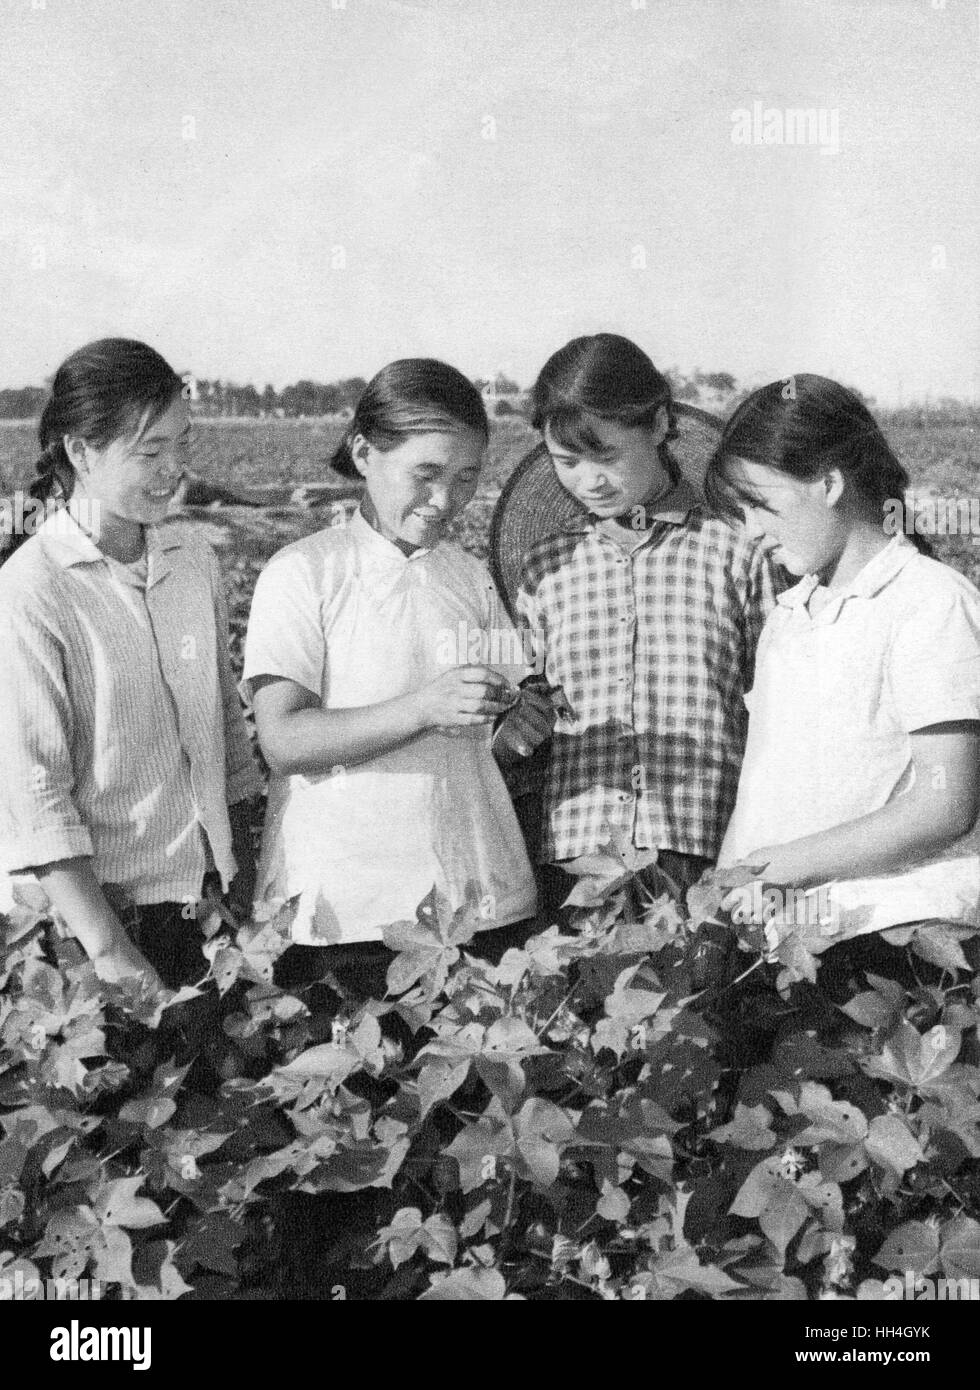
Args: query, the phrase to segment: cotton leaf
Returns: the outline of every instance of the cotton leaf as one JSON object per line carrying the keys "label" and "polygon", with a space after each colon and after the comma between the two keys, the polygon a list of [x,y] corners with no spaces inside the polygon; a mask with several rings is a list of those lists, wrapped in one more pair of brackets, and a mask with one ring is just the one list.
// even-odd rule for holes
{"label": "cotton leaf", "polygon": [[843,1144],[861,1141],[867,1133],[867,1121],[860,1109],[852,1103],[834,1100],[829,1090],[816,1082],[807,1081],[802,1084],[798,1101],[786,1092],[774,1093],[784,1111],[789,1115],[803,1115],[812,1121],[810,1126],[793,1137],[794,1144],[812,1145],[829,1141]]}
{"label": "cotton leaf", "polygon": [[437,1213],[428,1217],[422,1227],[423,1241],[426,1252],[431,1260],[449,1265],[454,1263],[458,1246],[458,1237],[456,1229],[451,1220],[443,1214]]}
{"label": "cotton leaf", "polygon": [[904,998],[904,992],[899,988],[897,1002],[874,990],[855,995],[848,1003],[841,1006],[842,1012],[863,1027],[878,1030],[891,1029],[898,1020]]}
{"label": "cotton leaf", "polygon": [[619,1225],[625,1223],[629,1216],[631,1205],[631,1201],[627,1193],[621,1187],[615,1186],[605,1179],[602,1188],[602,1194],[597,1202],[596,1213],[601,1218]]}
{"label": "cotton leaf", "polygon": [[428,1063],[421,1069],[418,1079],[418,1088],[420,1103],[420,1119],[424,1119],[433,1106],[440,1101],[449,1098],[463,1084],[469,1071],[470,1061],[466,1059],[456,1065],[445,1059],[437,1059]]}
{"label": "cotton leaf", "polygon": [[341,1083],[352,1072],[358,1069],[360,1062],[356,1054],[344,1046],[333,1043],[325,1043],[304,1051],[288,1063],[275,1069],[273,1075],[280,1074],[289,1077],[320,1077],[336,1085]]}
{"label": "cotton leaf", "polygon": [[962,930],[959,934],[942,922],[917,924],[912,946],[915,953],[927,961],[955,974],[958,970],[970,971],[970,967],[959,941],[973,934],[972,930]]}
{"label": "cotton leaf", "polygon": [[818,1156],[821,1174],[825,1179],[838,1183],[850,1181],[866,1169],[869,1164],[864,1142],[851,1144],[829,1143],[820,1144]]}
{"label": "cotton leaf", "polygon": [[885,1042],[879,1056],[860,1059],[860,1065],[868,1074],[928,1092],[932,1086],[948,1069],[956,1059],[960,1046],[960,1032],[938,1024],[922,1036],[909,1022],[903,1022]]}
{"label": "cotton leaf", "polygon": [[941,1263],[946,1278],[980,1280],[980,1224],[974,1218],[961,1214],[947,1222],[942,1229]]}
{"label": "cotton leaf", "polygon": [[498,1176],[499,1160],[513,1153],[514,1139],[510,1127],[484,1116],[480,1121],[467,1125],[453,1140],[445,1151],[458,1162],[460,1173],[460,1184],[464,1195]]}
{"label": "cotton leaf", "polygon": [[776,1146],[777,1137],[771,1126],[771,1116],[769,1110],[762,1104],[750,1107],[738,1102],[732,1122],[712,1130],[709,1136],[715,1143],[728,1143],[745,1150],[766,1150]]}
{"label": "cotton leaf", "polygon": [[574,1127],[565,1112],[549,1101],[536,1097],[526,1101],[513,1123],[517,1148],[535,1182],[543,1186],[549,1186],[557,1179],[560,1163],[560,1149],[575,1139]]}
{"label": "cotton leaf", "polygon": [[892,1231],[874,1258],[874,1263],[884,1268],[901,1272],[910,1271],[914,1274],[928,1274],[934,1271],[937,1265],[940,1249],[939,1232],[932,1226],[920,1221],[909,1221]]}
{"label": "cotton leaf", "polygon": [[144,1126],[149,1129],[157,1128],[167,1123],[177,1111],[177,1102],[169,1097],[149,1094],[124,1103],[119,1112],[120,1119]]}
{"label": "cotton leaf", "polygon": [[730,1210],[733,1215],[758,1219],[761,1228],[783,1258],[788,1245],[807,1217],[809,1209],[807,1203],[800,1194],[795,1183],[781,1174],[778,1168],[778,1159],[771,1156],[763,1160],[752,1169],[735,1198]]}
{"label": "cotton leaf", "polygon": [[387,1245],[387,1253],[392,1265],[396,1269],[411,1258],[422,1243],[423,1237],[422,1233],[423,1227],[421,1210],[414,1208],[402,1208],[394,1216],[391,1223],[379,1232],[378,1241]]}
{"label": "cotton leaf", "polygon": [[905,1121],[899,1115],[887,1114],[873,1118],[866,1142],[867,1152],[871,1159],[882,1167],[890,1170],[900,1179],[909,1168],[923,1161],[925,1156],[919,1142],[912,1133]]}
{"label": "cotton leaf", "polygon": [[744,1287],[715,1265],[701,1265],[695,1251],[689,1246],[683,1246],[658,1257],[655,1272],[658,1279],[667,1280],[678,1286],[678,1291],[692,1289],[715,1298],[740,1290]]}
{"label": "cotton leaf", "polygon": [[495,1051],[499,1050],[515,1053],[543,1053],[549,1050],[542,1046],[533,1030],[523,1020],[508,1016],[501,1018],[488,1029],[485,1038],[485,1049]]}
{"label": "cotton leaf", "polygon": [[145,1180],[145,1175],[139,1174],[134,1177],[118,1179],[110,1182],[97,1194],[94,1208],[96,1216],[103,1225],[121,1226],[135,1229],[148,1227],[164,1222],[165,1218],[155,1202],[135,1195]]}
{"label": "cotton leaf", "polygon": [[504,1278],[498,1271],[489,1269],[461,1269],[453,1272],[419,1296],[419,1301],[447,1300],[460,1301],[503,1301],[507,1296]]}
{"label": "cotton leaf", "polygon": [[759,1215],[759,1223],[763,1232],[776,1248],[781,1258],[785,1258],[787,1247],[803,1223],[808,1213],[808,1207],[792,1182],[782,1178],[782,1186],[771,1190],[768,1201]]}
{"label": "cotton leaf", "polygon": [[135,1297],[141,1301],[174,1301],[186,1294],[192,1292],[192,1288],[184,1280],[173,1260],[173,1254],[177,1247],[176,1242],[166,1241],[166,1254],[160,1265],[157,1285],[136,1285]]}

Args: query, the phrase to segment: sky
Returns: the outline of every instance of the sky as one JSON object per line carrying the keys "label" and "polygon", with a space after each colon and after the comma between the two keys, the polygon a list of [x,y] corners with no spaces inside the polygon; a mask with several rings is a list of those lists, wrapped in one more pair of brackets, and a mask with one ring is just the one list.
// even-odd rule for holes
{"label": "sky", "polygon": [[[883,403],[945,395],[980,398],[980,0],[300,0],[0,0],[0,385],[40,383],[75,346],[108,333],[145,338],[181,370],[257,384],[371,375],[392,357],[438,355],[475,377],[503,369],[525,385],[568,338],[602,329],[634,337],[661,367],[729,371],[746,384],[813,370],[852,384]],[[807,143],[788,143],[784,112],[803,108],[818,115]]]}

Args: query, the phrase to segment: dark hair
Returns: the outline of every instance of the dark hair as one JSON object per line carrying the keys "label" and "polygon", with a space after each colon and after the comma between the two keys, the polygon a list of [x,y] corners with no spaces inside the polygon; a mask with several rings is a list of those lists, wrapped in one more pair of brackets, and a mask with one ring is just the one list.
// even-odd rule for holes
{"label": "dark hair", "polygon": [[466,427],[489,439],[489,425],[482,397],[471,381],[455,368],[436,359],[410,358],[390,362],[370,381],[362,393],[344,437],[331,458],[332,468],[345,477],[360,478],[351,451],[354,436],[360,435],[381,451],[391,450],[409,435],[430,432],[452,432]]}
{"label": "dark hair", "polygon": [[680,480],[681,471],[669,451],[669,442],[677,437],[673,398],[669,381],[637,345],[625,337],[609,333],[604,333],[573,339],[547,361],[531,391],[532,425],[543,433],[546,425],[561,446],[579,452],[602,454],[605,447],[589,424],[589,415],[630,428],[652,427],[661,408],[666,406],[669,430],[658,448],[662,464],[674,484]]}
{"label": "dark hair", "polygon": [[[910,477],[888,443],[874,416],[855,392],[823,376],[803,373],[769,384],[753,392],[737,408],[725,426],[706,473],[705,490],[709,505],[720,515],[733,516],[743,504],[752,505],[760,501],[745,484],[732,479],[732,465],[741,460],[771,468],[799,480],[813,480],[832,469],[839,469],[847,482],[879,517],[890,499],[904,500]],[[927,555],[933,551],[919,535],[909,537]]]}
{"label": "dark hair", "polygon": [[29,487],[30,496],[44,503],[52,499],[69,500],[74,489],[75,473],[64,446],[64,436],[79,436],[98,449],[154,420],[163,413],[181,390],[183,381],[157,352],[142,342],[121,338],[107,338],[90,343],[70,355],[56,371],[37,429],[42,452],[36,462],[36,475]]}

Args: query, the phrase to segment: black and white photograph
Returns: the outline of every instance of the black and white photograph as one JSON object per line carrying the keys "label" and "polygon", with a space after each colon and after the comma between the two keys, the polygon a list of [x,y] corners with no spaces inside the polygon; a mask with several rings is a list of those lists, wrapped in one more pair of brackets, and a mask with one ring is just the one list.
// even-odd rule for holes
{"label": "black and white photograph", "polygon": [[249,1369],[251,1303],[298,1329],[314,1301],[336,1336],[357,1301],[671,1302],[667,1325],[706,1341],[703,1366],[796,1376],[809,1362],[952,1368],[980,1292],[980,11],[976,0],[0,0],[0,1301],[32,1367],[68,1362],[177,1375],[205,1326]]}

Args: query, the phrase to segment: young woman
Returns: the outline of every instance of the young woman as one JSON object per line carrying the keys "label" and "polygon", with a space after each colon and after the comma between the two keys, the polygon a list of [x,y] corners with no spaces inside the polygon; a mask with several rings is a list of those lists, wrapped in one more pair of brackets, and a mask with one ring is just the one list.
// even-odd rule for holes
{"label": "young woman", "polygon": [[345,526],[333,526],[287,547],[268,564],[256,587],[247,633],[244,676],[252,694],[260,743],[272,774],[259,877],[259,897],[282,904],[293,941],[311,948],[380,941],[386,924],[409,919],[434,885],[455,907],[478,900],[486,929],[533,917],[536,891],[519,828],[491,749],[492,723],[507,715],[496,735],[496,750],[530,748],[549,731],[541,699],[529,694],[508,714],[526,668],[507,660],[510,629],[484,565],[445,539],[446,527],[474,495],[489,433],[480,393],[458,371],[436,360],[410,359],[390,363],[367,385],[333,465],[345,476],[364,478],[365,492],[360,509]]}
{"label": "young woman", "polygon": [[[875,880],[842,900],[873,908],[872,928],[926,917],[975,916],[980,895],[980,860],[975,829],[980,802],[980,592],[960,574],[924,554],[903,534],[888,535],[884,515],[904,506],[908,477],[869,411],[851,391],[821,376],[802,374],[752,393],[729,421],[709,471],[708,491],[719,507],[742,514],[747,530],[800,582],[782,595],[760,638],[745,760],[720,862],[763,866],[766,883],[808,886],[843,880]],[[926,866],[888,878],[913,863]]]}
{"label": "young woman", "polygon": [[228,658],[227,617],[217,564],[211,549],[165,515],[186,454],[189,420],[181,380],[156,351],[138,341],[108,339],[89,344],[70,356],[57,371],[39,425],[41,452],[30,494],[45,505],[47,518],[0,568],[0,864],[9,873],[32,873],[106,981],[136,974],[152,987],[186,984],[207,972],[194,910],[209,872],[247,901],[254,875],[245,802],[261,788]]}
{"label": "young woman", "polygon": [[[562,861],[593,853],[616,830],[637,848],[658,851],[657,869],[682,893],[716,858],[734,799],[745,736],[744,691],[749,687],[757,637],[774,598],[769,566],[758,547],[706,511],[692,487],[682,479],[668,446],[673,435],[671,386],[642,349],[626,338],[606,333],[573,340],[548,360],[533,389],[534,425],[541,430],[559,482],[582,506],[580,518],[534,547],[524,561],[518,603],[523,618],[544,644],[547,680],[563,689],[569,710],[556,726],[545,787],[540,862],[559,866],[543,875],[551,898],[563,892]],[[658,872],[650,885],[661,890]]]}

